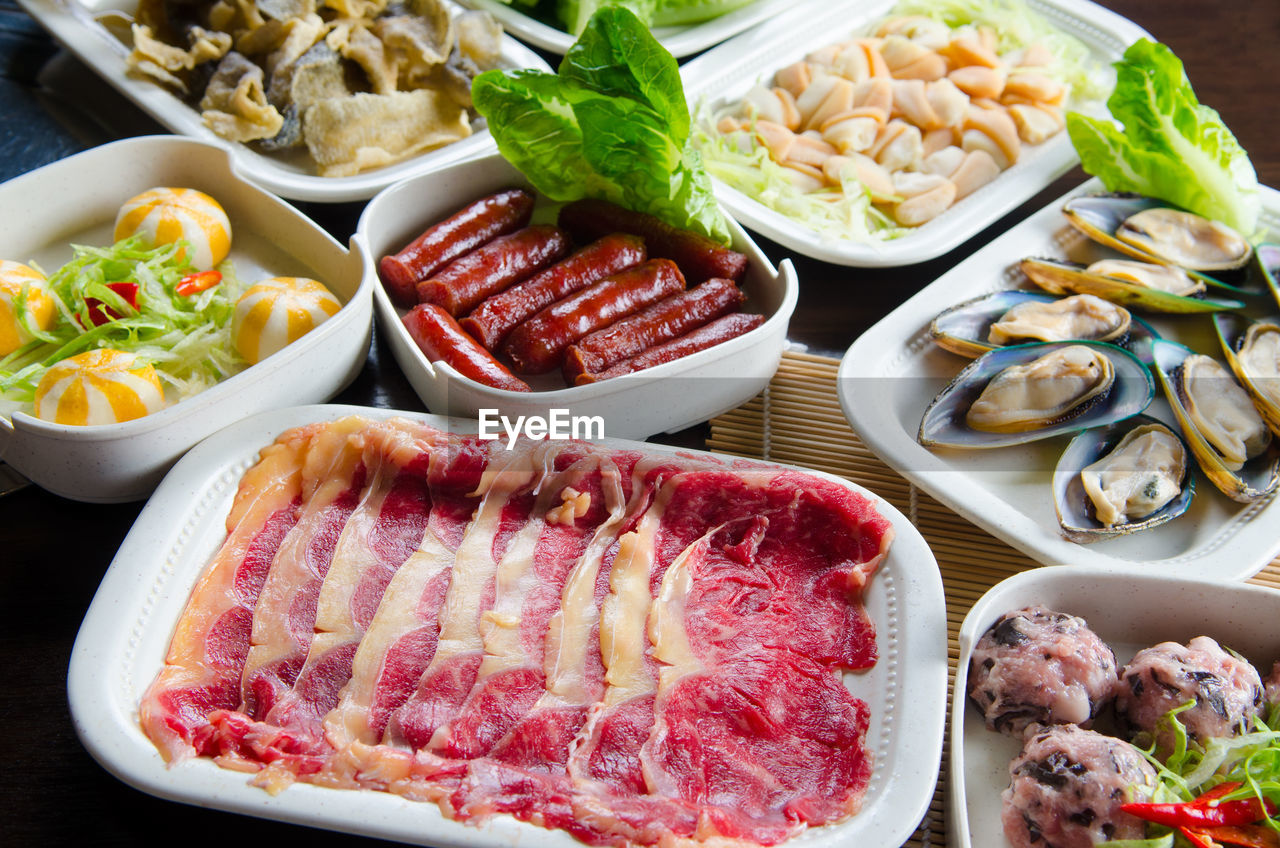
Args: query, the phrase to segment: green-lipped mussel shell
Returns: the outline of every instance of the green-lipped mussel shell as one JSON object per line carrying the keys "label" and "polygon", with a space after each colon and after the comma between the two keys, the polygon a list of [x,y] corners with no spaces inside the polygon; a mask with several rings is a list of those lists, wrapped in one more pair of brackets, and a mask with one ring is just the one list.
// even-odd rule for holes
{"label": "green-lipped mussel shell", "polygon": [[[967,449],[987,449],[1027,443],[1123,420],[1144,411],[1155,395],[1154,381],[1144,363],[1132,353],[1122,348],[1102,342],[1059,342],[1009,346],[992,350],[970,363],[936,397],[925,412],[916,438],[921,445]],[[965,420],[970,407],[996,375],[1008,368],[1029,363],[1042,356],[1073,345],[1082,345],[1100,350],[1110,360],[1114,376],[1110,391],[1090,404],[1041,427],[1014,432],[991,432],[970,427]]]}
{"label": "green-lipped mussel shell", "polygon": [[1055,508],[1062,532],[1071,541],[1084,544],[1150,529],[1185,514],[1194,496],[1194,481],[1189,460],[1184,468],[1178,495],[1159,509],[1139,520],[1107,527],[1097,520],[1092,502],[1086,493],[1080,475],[1085,468],[1112,451],[1127,434],[1142,426],[1161,426],[1180,441],[1189,455],[1189,448],[1177,433],[1158,420],[1145,415],[1138,415],[1119,422],[1082,431],[1074,437],[1062,454],[1054,471],[1053,494]]}
{"label": "green-lipped mussel shell", "polygon": [[1193,423],[1174,382],[1173,373],[1193,351],[1181,345],[1165,340],[1154,340],[1151,345],[1154,362],[1153,368],[1177,420],[1185,441],[1201,470],[1218,489],[1233,500],[1243,503],[1252,503],[1271,493],[1280,481],[1280,445],[1274,438],[1266,451],[1250,460],[1238,471],[1228,470],[1222,458]]}
{"label": "green-lipped mussel shell", "polygon": [[1227,363],[1239,382],[1249,394],[1262,417],[1273,434],[1280,436],[1280,405],[1275,398],[1280,388],[1274,385],[1277,378],[1256,373],[1246,365],[1241,356],[1243,346],[1249,333],[1270,332],[1280,333],[1280,327],[1272,322],[1252,322],[1240,315],[1220,314],[1214,316],[1214,323]]}
{"label": "green-lipped mussel shell", "polygon": [[1058,259],[1032,257],[1020,261],[1019,267],[1033,283],[1052,293],[1067,292],[1092,294],[1127,308],[1156,312],[1181,314],[1202,313],[1242,309],[1246,305],[1238,300],[1210,297],[1187,297],[1144,286],[1131,282],[1090,272],[1083,265]]}

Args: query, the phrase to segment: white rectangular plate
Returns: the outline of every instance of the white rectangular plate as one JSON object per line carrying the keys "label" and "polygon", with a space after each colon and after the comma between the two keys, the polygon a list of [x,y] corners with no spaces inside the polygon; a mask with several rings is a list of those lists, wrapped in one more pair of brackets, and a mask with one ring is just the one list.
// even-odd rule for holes
{"label": "white rectangular plate", "polygon": [[[493,139],[483,125],[469,138],[388,166],[345,177],[320,177],[306,154],[264,154],[246,144],[224,140],[205,126],[198,112],[161,84],[126,74],[125,59],[130,51],[95,18],[109,10],[133,15],[139,0],[19,0],[20,5],[62,44],[112,86],[172,132],[213,143],[229,150],[236,166],[243,177],[283,197],[302,201],[341,202],[368,199],[391,183],[494,148]],[[548,70],[549,66],[538,55],[510,37],[503,36],[502,66]]]}
{"label": "white rectangular plate", "polygon": [[[68,679],[69,703],[77,732],[89,752],[119,779],[156,796],[239,813],[445,848],[570,848],[581,845],[565,832],[549,831],[500,815],[477,828],[446,820],[435,806],[375,791],[329,789],[300,783],[275,796],[248,785],[248,774],[218,768],[210,759],[192,759],[168,769],[139,726],[137,708],[143,693],[162,666],[172,631],[199,574],[225,537],[225,520],[242,473],[256,461],[257,452],[289,427],[356,414],[380,419],[402,414],[444,428],[474,431],[474,423],[418,414],[335,405],[288,408],[257,415],[221,431],[191,450],[174,468],[141,513],[105,575],[76,639]],[[867,741],[875,756],[874,770],[862,812],[844,822],[803,832],[791,844],[829,848],[853,844],[874,848],[896,848],[908,837],[929,806],[939,766],[946,699],[947,657],[943,590],[936,563],[922,537],[890,504],[852,483],[827,477],[869,497],[892,524],[897,537],[864,598],[878,632],[880,661],[868,672],[846,675],[846,685],[872,708]],[[672,448],[610,440],[609,447],[672,452]]]}
{"label": "white rectangular plate", "polygon": [[[959,202],[939,216],[897,239],[871,242],[830,239],[717,180],[714,191],[725,206],[744,225],[801,254],[836,264],[863,267],[886,267],[918,263],[932,259],[960,245],[1063,175],[1079,160],[1064,130],[1037,147],[1025,146],[1018,161],[990,183]],[[682,67],[688,101],[693,109],[713,109],[742,98],[754,84],[768,80],[776,70],[799,60],[813,50],[837,42],[890,14],[897,0],[842,0],[815,8],[798,9],[731,40]],[[1065,33],[1074,36],[1090,48],[1093,61],[1103,70],[1146,32],[1131,22],[1087,0],[1029,0],[1029,6]]]}
{"label": "white rectangular plate", "polygon": [[966,695],[969,658],[978,639],[1004,613],[1034,604],[1084,618],[1092,629],[1114,649],[1122,666],[1139,650],[1164,641],[1185,642],[1204,634],[1245,655],[1264,676],[1280,656],[1280,633],[1273,625],[1280,613],[1280,592],[1258,586],[1091,569],[1049,568],[1024,572],[998,584],[976,603],[964,621],[959,634],[959,653],[951,716],[951,756],[949,777],[948,844],[955,848],[1008,848],[1000,823],[1001,793],[1009,784],[1008,764],[1020,752],[1020,741],[987,729],[979,711],[969,703]]}
{"label": "white rectangular plate", "polygon": [[[1023,257],[1044,256],[1088,261],[1103,254],[1067,223],[1060,210],[1066,197],[1103,188],[1096,179],[1045,207],[940,277],[862,335],[847,352],[840,367],[838,386],[842,406],[853,427],[878,455],[908,479],[956,512],[1040,562],[1140,567],[1160,574],[1241,580],[1255,573],[1280,551],[1280,511],[1275,494],[1248,506],[1228,500],[1197,472],[1196,496],[1188,513],[1155,529],[1082,547],[1061,537],[1050,493],[1053,468],[1068,439],[1064,436],[1019,447],[980,451],[929,450],[915,442],[921,417],[935,394],[969,362],[934,345],[927,330],[932,319],[947,307],[982,294],[1010,288],[1034,288],[1016,267]],[[1161,335],[1222,358],[1208,316],[1163,318],[1142,313]],[[1280,230],[1280,192],[1263,188],[1261,226],[1274,234]],[[1160,397],[1147,412],[1171,424],[1173,415]]]}
{"label": "white rectangular plate", "polygon": [[[688,26],[655,28],[653,32],[658,41],[677,58],[691,55],[718,43],[770,17],[775,16],[798,5],[812,8],[822,5],[811,0],[757,0],[755,2],[714,19]],[[562,55],[576,42],[576,36],[528,15],[515,6],[492,0],[458,0],[462,5],[487,11],[500,21],[505,29],[518,37],[547,51]]]}

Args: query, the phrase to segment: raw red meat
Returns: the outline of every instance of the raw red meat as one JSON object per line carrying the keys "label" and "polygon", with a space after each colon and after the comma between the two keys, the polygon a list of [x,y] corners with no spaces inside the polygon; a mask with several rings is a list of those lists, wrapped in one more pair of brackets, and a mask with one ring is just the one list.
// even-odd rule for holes
{"label": "raw red meat", "polygon": [[[231,535],[190,601],[166,666],[142,704],[143,727],[169,757],[197,751],[262,769],[256,782],[273,787],[298,778],[331,787],[379,789],[430,802],[462,821],[505,813],[602,845],[725,838],[764,846],[857,812],[871,775],[867,707],[844,687],[840,674],[876,663],[875,631],[860,598],[892,540],[892,529],[868,501],[840,484],[761,464],[611,450],[582,443],[499,443],[393,420],[325,425],[285,436],[248,475],[238,502],[262,504],[228,525]],[[218,660],[193,663],[193,646]],[[238,580],[241,591],[212,590]]]}

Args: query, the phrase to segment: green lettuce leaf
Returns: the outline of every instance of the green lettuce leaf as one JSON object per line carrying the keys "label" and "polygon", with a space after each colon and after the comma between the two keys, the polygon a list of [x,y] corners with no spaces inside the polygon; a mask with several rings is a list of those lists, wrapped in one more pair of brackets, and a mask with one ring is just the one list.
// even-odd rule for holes
{"label": "green lettuce leaf", "polygon": [[531,71],[490,71],[476,77],[472,91],[476,109],[485,117],[501,152],[546,196],[561,203],[592,196],[655,215],[673,225],[702,233],[722,243],[729,243],[729,228],[712,192],[710,180],[690,140],[691,120],[676,62],[629,9],[609,4],[597,10],[555,74]]}
{"label": "green lettuce leaf", "polygon": [[1117,84],[1107,104],[1112,116],[1123,125],[1122,129],[1109,121],[1090,118],[1075,112],[1067,114],[1067,130],[1087,172],[1100,178],[1111,191],[1130,191],[1153,196],[1233,227],[1248,236],[1255,232],[1260,206],[1256,173],[1247,155],[1216,111],[1198,102],[1180,60],[1164,45],[1143,38],[1129,47],[1117,65]]}

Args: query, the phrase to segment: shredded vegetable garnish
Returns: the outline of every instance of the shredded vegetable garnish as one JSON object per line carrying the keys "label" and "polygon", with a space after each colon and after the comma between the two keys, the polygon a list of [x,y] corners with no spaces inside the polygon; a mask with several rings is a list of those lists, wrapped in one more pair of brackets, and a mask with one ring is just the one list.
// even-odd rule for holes
{"label": "shredded vegetable garnish", "polygon": [[[1149,825],[1150,839],[1106,842],[1110,848],[1168,848],[1173,845],[1200,844],[1194,840],[1207,835],[1227,844],[1280,844],[1280,822],[1275,813],[1280,802],[1280,707],[1273,707],[1267,720],[1255,719],[1251,731],[1232,737],[1213,738],[1200,745],[1190,739],[1176,715],[1195,705],[1193,700],[1169,712],[1161,720],[1162,735],[1173,740],[1172,751],[1163,760],[1157,757],[1154,743],[1144,753],[1157,770],[1159,782],[1151,798],[1152,805],[1193,805],[1201,809],[1197,816],[1203,823],[1192,822],[1189,815],[1181,827],[1153,823]],[[1257,813],[1246,822],[1240,816],[1241,800]],[[1220,828],[1232,828],[1232,833],[1214,833]],[[1233,836],[1247,841],[1234,841]]]}
{"label": "shredded vegetable garnish", "polygon": [[[767,136],[777,128],[758,129],[757,101],[700,105],[691,137],[709,172],[718,180],[817,233],[822,239],[874,243],[904,236],[923,220],[919,214],[903,215],[900,204],[911,196],[900,193],[897,173],[893,173],[894,193],[860,180],[857,165],[817,165],[811,157],[796,158],[802,165],[779,161],[786,142],[771,144]],[[982,41],[980,31],[994,33],[997,57],[1006,65],[1009,79],[1050,78],[1062,96],[1050,105],[1061,128],[1061,105],[1099,101],[1107,94],[1107,72],[1082,41],[1056,27],[1021,0],[904,0],[896,5],[890,17],[924,17],[950,30],[950,38]],[[841,152],[830,159],[855,158],[865,149],[828,136],[824,127],[820,139],[811,125],[807,134],[820,151],[828,138]],[[1048,64],[1041,58],[1022,66],[1021,57],[1030,54],[1031,47],[1039,58],[1051,53]],[[1027,131],[1028,144],[1038,143],[1043,126]],[[872,34],[883,22],[875,21],[862,33],[848,33],[855,37]],[[783,83],[764,77],[757,81],[764,90]],[[926,169],[919,159],[901,172]],[[813,44],[818,53],[839,42],[833,37],[830,44]],[[885,165],[885,180],[895,168]],[[931,179],[943,172],[930,170]],[[881,150],[876,142],[869,150]]]}
{"label": "shredded vegetable garnish", "polygon": [[56,362],[85,351],[106,348],[132,353],[155,368],[172,402],[200,392],[245,367],[230,340],[231,317],[242,287],[229,261],[220,264],[221,283],[184,296],[174,289],[195,270],[184,256],[185,241],[149,249],[138,236],[107,247],[72,245],[73,259],[49,277],[47,287],[59,314],[51,328],[42,331],[29,314],[25,296],[14,299],[15,317],[33,339],[0,360],[0,398],[11,406],[31,403],[42,376]]}

